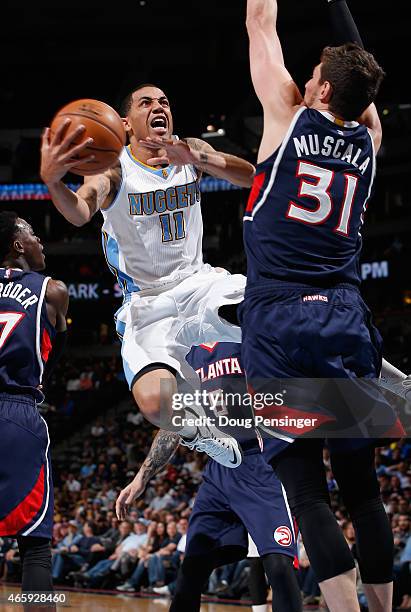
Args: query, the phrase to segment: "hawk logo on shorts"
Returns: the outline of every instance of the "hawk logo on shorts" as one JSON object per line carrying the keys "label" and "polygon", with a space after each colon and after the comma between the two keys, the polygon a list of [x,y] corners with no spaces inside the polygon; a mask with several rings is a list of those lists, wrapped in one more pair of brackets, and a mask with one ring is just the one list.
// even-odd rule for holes
{"label": "hawk logo on shorts", "polygon": [[286,547],[291,545],[292,541],[292,534],[290,529],[286,526],[279,526],[274,532],[274,538],[276,542],[282,546]]}

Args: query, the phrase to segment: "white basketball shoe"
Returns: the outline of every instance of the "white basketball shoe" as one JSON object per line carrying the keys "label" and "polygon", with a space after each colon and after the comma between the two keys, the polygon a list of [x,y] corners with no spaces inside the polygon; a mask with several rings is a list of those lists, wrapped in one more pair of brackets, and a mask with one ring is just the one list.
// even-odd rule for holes
{"label": "white basketball shoe", "polygon": [[411,402],[411,375],[408,375],[404,378],[387,376],[382,373],[380,377],[377,381],[378,385],[388,390],[402,398],[407,401]]}
{"label": "white basketball shoe", "polygon": [[197,420],[197,432],[193,438],[187,438],[181,437],[181,444],[187,447],[191,450],[195,450],[199,452],[205,452],[207,455],[218,463],[228,468],[237,468],[242,462],[242,453],[241,448],[236,439],[216,427],[214,423],[215,417],[208,417],[201,406],[197,405],[195,407],[185,408],[186,415]]}

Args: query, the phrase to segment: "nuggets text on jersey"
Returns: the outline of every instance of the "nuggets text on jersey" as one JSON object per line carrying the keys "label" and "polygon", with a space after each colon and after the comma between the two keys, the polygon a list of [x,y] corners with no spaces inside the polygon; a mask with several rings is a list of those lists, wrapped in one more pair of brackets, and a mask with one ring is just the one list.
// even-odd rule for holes
{"label": "nuggets text on jersey", "polygon": [[112,204],[106,209],[101,209],[104,220],[102,228],[103,249],[109,267],[115,276],[125,296],[147,289],[155,289],[185,279],[203,268],[202,244],[203,226],[200,203],[201,200],[197,170],[191,165],[156,168],[146,165],[135,158],[129,147],[125,147],[119,158],[121,166],[122,182],[116,197]]}

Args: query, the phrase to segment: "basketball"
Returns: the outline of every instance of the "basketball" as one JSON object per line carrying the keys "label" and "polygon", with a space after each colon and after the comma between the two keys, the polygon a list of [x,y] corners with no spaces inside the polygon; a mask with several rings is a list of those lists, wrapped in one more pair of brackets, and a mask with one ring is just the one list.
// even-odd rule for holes
{"label": "basketball", "polygon": [[[67,117],[72,121],[68,128],[67,135],[80,125],[84,125],[86,129],[73,143],[80,144],[88,138],[93,138],[94,142],[85,149],[79,158],[79,164],[69,170],[76,174],[84,176],[97,174],[106,170],[115,164],[126,141],[126,135],[122,120],[118,113],[109,105],[98,100],[90,99],[79,99],[66,105],[57,112],[53,119],[50,127],[53,134]],[[82,164],[81,159],[94,154],[94,159]]]}

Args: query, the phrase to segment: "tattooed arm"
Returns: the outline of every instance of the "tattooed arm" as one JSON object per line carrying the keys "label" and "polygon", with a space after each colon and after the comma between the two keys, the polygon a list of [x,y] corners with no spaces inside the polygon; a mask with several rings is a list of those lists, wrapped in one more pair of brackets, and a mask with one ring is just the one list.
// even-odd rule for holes
{"label": "tattooed arm", "polygon": [[[59,212],[73,225],[81,226],[88,222],[99,209],[108,207],[113,200],[119,188],[121,181],[121,163],[101,174],[87,177],[84,183],[77,192],[73,192],[61,181],[68,171],[78,163],[78,156],[90,143],[90,139],[79,145],[74,142],[77,136],[81,135],[82,131],[80,127],[67,136],[68,124],[64,124],[52,135],[48,127],[43,134],[41,150],[41,166],[40,170],[41,178],[48,187],[53,203]],[[92,155],[84,159],[92,161]]]}
{"label": "tattooed arm", "polygon": [[147,160],[148,165],[158,166],[169,164],[179,166],[191,164],[201,171],[206,172],[214,177],[221,178],[241,187],[251,187],[255,172],[254,166],[246,160],[232,155],[217,151],[205,141],[195,138],[189,138],[178,140],[157,137],[153,138],[147,138],[142,141],[145,147],[153,150],[153,157]]}
{"label": "tattooed arm", "polygon": [[255,170],[254,166],[246,160],[233,155],[217,151],[213,147],[203,140],[196,138],[187,138],[185,141],[190,148],[194,158],[192,163],[200,170],[209,174],[215,177],[224,179],[236,185],[243,187],[252,187]]}
{"label": "tattooed arm", "polygon": [[46,183],[48,187],[53,203],[59,212],[64,216],[66,220],[76,226],[81,226],[90,221],[92,217],[99,209],[108,207],[114,199],[121,182],[121,168],[119,163],[118,167],[112,168],[102,174],[89,177],[85,177],[85,183],[75,192],[69,189],[62,181]]}
{"label": "tattooed arm", "polygon": [[120,493],[116,503],[116,512],[119,520],[125,520],[130,504],[143,493],[150,479],[169,463],[176,451],[179,444],[180,437],[178,434],[164,430],[160,430],[154,439],[149,452],[139,471],[131,483],[124,488]]}

